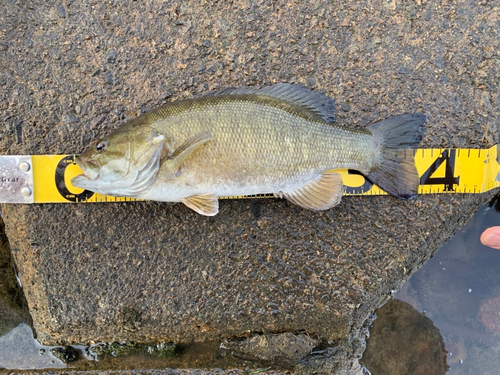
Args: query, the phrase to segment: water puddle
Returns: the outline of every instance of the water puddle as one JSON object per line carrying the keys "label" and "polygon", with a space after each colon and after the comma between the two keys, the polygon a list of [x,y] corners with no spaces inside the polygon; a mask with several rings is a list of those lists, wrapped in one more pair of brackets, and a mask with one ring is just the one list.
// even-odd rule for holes
{"label": "water puddle", "polygon": [[66,364],[54,356],[50,351],[51,347],[46,347],[38,343],[34,338],[31,328],[25,323],[21,324],[4,336],[0,337],[0,368],[25,370],[29,369],[66,368]]}
{"label": "water puddle", "polygon": [[[490,226],[500,225],[500,214],[487,205],[478,211],[462,230],[437,252],[434,258],[430,260],[418,271],[410,279],[394,296],[394,300],[379,309],[365,355],[362,361],[373,375],[396,374],[390,367],[390,362],[394,361],[412,366],[412,372],[399,372],[413,375],[446,374],[461,375],[498,374],[500,366],[500,251],[491,249],[481,245],[479,239],[482,232]],[[406,351],[402,349],[411,323],[408,318],[408,326],[396,327],[398,332],[397,337],[403,340],[399,350],[388,353],[393,349],[391,344],[383,344],[375,335],[386,334],[395,328],[396,323],[386,320],[387,316],[403,314],[410,305],[416,314],[423,313],[439,331],[443,341],[449,371],[444,367],[439,359],[442,353],[434,352],[433,356],[423,357],[419,354],[428,349],[426,341],[418,340],[415,335],[421,334],[426,329],[422,326],[408,340],[413,341],[413,350]],[[369,357],[386,354],[387,367],[378,368],[378,363]],[[439,346],[439,338],[435,338],[434,345]],[[373,342],[381,343],[374,347]]]}

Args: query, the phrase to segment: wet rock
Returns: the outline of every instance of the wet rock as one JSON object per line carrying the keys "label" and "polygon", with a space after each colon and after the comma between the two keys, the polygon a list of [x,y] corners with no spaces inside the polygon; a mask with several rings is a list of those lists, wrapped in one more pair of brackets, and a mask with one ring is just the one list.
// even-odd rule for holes
{"label": "wet rock", "polygon": [[56,4],[57,14],[60,18],[66,18],[66,10],[63,4],[59,2]]}
{"label": "wet rock", "polygon": [[491,332],[496,333],[500,333],[500,313],[499,315],[500,307],[500,297],[494,297],[483,300],[481,303],[478,314],[478,320],[482,322]]}
{"label": "wet rock", "polygon": [[31,319],[26,301],[21,288],[17,281],[13,265],[11,261],[11,257],[9,243],[4,231],[4,223],[0,216],[0,318],[0,337],[6,334],[21,323],[26,323],[31,324]]}
{"label": "wet rock", "polygon": [[430,21],[431,17],[431,15],[432,13],[430,8],[428,8],[425,13],[424,19],[426,20],[424,21]]}
{"label": "wet rock", "polygon": [[431,320],[405,302],[396,299],[392,299],[379,310],[367,343],[367,348],[361,361],[373,374],[382,375],[402,374],[427,375],[443,375],[448,371],[447,358],[447,353],[445,349],[443,339]]}
{"label": "wet rock", "polygon": [[301,363],[297,365],[294,371],[294,375],[308,375],[312,374],[325,375],[329,374],[342,375],[372,375],[365,367],[361,366],[357,362],[351,360],[352,354],[349,352],[337,347],[335,348],[328,348],[320,353],[313,354]]}
{"label": "wet rock", "polygon": [[111,63],[115,63],[118,56],[118,54],[116,50],[114,49],[109,49],[106,56],[106,62]]}
{"label": "wet rock", "polygon": [[110,71],[106,71],[104,74],[104,79],[105,83],[109,84],[109,85],[113,84],[113,75]]}
{"label": "wet rock", "polygon": [[345,112],[351,111],[350,110],[350,106],[346,103],[340,103],[339,105],[341,109]]}
{"label": "wet rock", "polygon": [[490,97],[490,96],[489,92],[485,91],[481,94],[481,97],[480,102],[482,106],[487,107],[487,108],[491,106]]}
{"label": "wet rock", "polygon": [[60,360],[64,363],[69,363],[74,362],[78,360],[82,357],[81,351],[77,349],[70,346],[65,348],[59,347],[50,349],[50,351],[54,357],[58,358]]}
{"label": "wet rock", "polygon": [[[217,368],[209,370],[187,369],[169,369],[141,369],[139,374],[150,375],[248,375],[248,370],[237,370],[239,369],[224,370]],[[90,373],[98,375],[136,375],[139,370],[111,370],[105,371],[103,370],[99,371],[93,370]],[[259,375],[289,375],[289,372],[279,372],[273,371],[257,370]],[[63,370],[65,375],[81,375],[82,371]],[[38,370],[36,374],[45,375],[54,375],[54,371],[44,371]]]}
{"label": "wet rock", "polygon": [[[9,44],[2,57],[0,105],[4,125],[0,130],[0,152],[4,154],[48,154],[81,153],[91,139],[102,137],[139,112],[142,105],[152,108],[165,102],[166,91],[172,101],[226,86],[257,86],[280,82],[307,83],[311,76],[316,80],[316,89],[344,104],[336,122],[358,128],[395,114],[420,111],[429,115],[422,147],[490,147],[498,141],[498,114],[491,110],[499,95],[493,91],[480,102],[485,87],[497,87],[500,66],[483,54],[498,50],[497,18],[492,4],[461,4],[469,18],[450,18],[454,5],[432,7],[432,17],[425,22],[425,10],[417,6],[410,13],[397,2],[342,2],[331,5],[273,3],[221,2],[187,5],[179,1],[124,2],[118,7],[111,1],[72,1],[64,22],[53,22],[54,6],[42,1],[14,2],[6,9],[1,41]],[[362,373],[357,360],[363,348],[363,326],[373,311],[441,246],[492,194],[430,196],[403,201],[390,197],[346,197],[340,206],[324,212],[309,212],[279,200],[244,201],[221,201],[221,213],[213,218],[200,217],[181,205],[145,202],[108,204],[1,206],[3,218],[39,340],[46,344],[164,340],[179,343],[222,340],[263,334],[303,332],[331,348],[313,358],[299,371]],[[59,120],[67,109],[77,105],[88,110],[77,115],[81,127]],[[199,75],[198,67],[215,67],[221,59],[229,68]],[[392,76],[402,65],[412,72],[411,81]],[[114,64],[106,60],[111,47],[121,52]],[[482,15],[480,38],[474,39],[477,15]],[[467,105],[467,111],[456,111],[456,96]],[[17,123],[22,123],[22,138],[15,133]],[[463,43],[463,35],[472,35],[472,43]],[[434,71],[444,60],[443,73]],[[445,86],[439,78],[444,75],[449,79]],[[200,46],[200,41],[210,41],[209,47]],[[434,51],[447,51],[437,57]]]}
{"label": "wet rock", "polygon": [[297,364],[299,360],[311,353],[315,347],[319,345],[320,341],[316,340],[305,334],[295,334],[287,332],[280,334],[268,334],[256,335],[250,338],[246,338],[242,340],[235,340],[225,341],[222,345],[223,348],[230,349],[244,354],[251,357],[255,357],[262,360],[273,361],[278,361],[278,363]]}
{"label": "wet rock", "polygon": [[116,13],[113,13],[111,17],[111,22],[112,22],[116,25],[122,25],[122,20],[120,14]]}
{"label": "wet rock", "polygon": [[406,67],[402,66],[400,68],[399,66],[397,73],[400,74],[406,75],[410,74],[410,72]]}
{"label": "wet rock", "polygon": [[317,82],[316,78],[314,77],[309,77],[307,81],[308,86],[312,88],[314,88],[316,86]]}
{"label": "wet rock", "polygon": [[66,122],[64,123],[69,124],[74,123],[79,121],[79,119],[75,116],[71,114],[63,114],[62,117],[63,122]]}
{"label": "wet rock", "polygon": [[105,356],[122,357],[139,354],[167,358],[178,356],[179,353],[175,345],[171,343],[159,343],[153,346],[144,344],[134,343],[116,343],[102,343],[90,346],[90,350],[95,356],[95,360],[104,360]]}

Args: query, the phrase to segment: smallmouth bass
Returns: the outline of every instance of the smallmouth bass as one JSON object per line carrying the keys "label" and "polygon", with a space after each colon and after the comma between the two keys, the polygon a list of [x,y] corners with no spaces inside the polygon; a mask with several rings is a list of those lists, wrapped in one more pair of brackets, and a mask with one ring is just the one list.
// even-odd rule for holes
{"label": "smallmouth bass", "polygon": [[281,83],[259,89],[247,88],[233,88],[212,92],[204,96],[171,102],[134,118],[84,152],[76,161],[84,173],[73,178],[72,185],[106,195],[121,196],[168,202],[181,202],[202,215],[212,216],[218,214],[218,197],[263,194],[271,193],[309,210],[326,210],[340,203],[343,191],[342,177],[333,169],[355,169],[391,195],[402,198],[409,198],[417,194],[419,179],[413,157],[401,158],[397,150],[417,147],[422,137],[422,131],[426,118],[424,114],[405,114],[389,118],[362,129],[354,129],[334,125],[334,101],[326,96],[299,85]]}

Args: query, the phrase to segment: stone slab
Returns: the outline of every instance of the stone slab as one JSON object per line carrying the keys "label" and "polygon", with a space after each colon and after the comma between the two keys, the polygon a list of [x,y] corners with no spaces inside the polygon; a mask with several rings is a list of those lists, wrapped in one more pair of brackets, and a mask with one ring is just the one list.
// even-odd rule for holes
{"label": "stone slab", "polygon": [[[397,113],[424,112],[428,117],[423,147],[490,147],[498,142],[499,74],[498,10],[493,3],[449,3],[377,1],[340,1],[333,4],[315,0],[305,3],[249,1],[187,3],[179,1],[121,2],[84,0],[50,3],[42,1],[20,2],[3,0],[0,21],[0,154],[77,153],[130,118],[167,101],[187,97],[221,87],[289,82],[306,84],[337,99],[338,123],[359,128]],[[363,325],[372,312],[444,243],[493,193],[478,195],[423,196],[407,202],[388,197],[345,198],[340,206],[326,212],[312,213],[279,201],[222,201],[220,214],[213,218],[200,217],[183,206],[145,202],[121,204],[55,205],[3,205],[0,209],[39,340],[46,344],[86,343],[90,341],[157,340],[188,342],[250,336],[256,332],[303,332],[344,349],[345,369],[362,354],[364,346]]]}

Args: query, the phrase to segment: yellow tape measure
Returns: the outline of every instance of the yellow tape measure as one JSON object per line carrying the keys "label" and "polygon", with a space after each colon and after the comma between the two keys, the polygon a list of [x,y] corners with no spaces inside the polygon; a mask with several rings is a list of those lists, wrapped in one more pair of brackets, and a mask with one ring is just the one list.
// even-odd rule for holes
{"label": "yellow tape measure", "polygon": [[[119,202],[137,200],[132,198],[107,196],[80,189],[72,186],[71,179],[82,172],[75,162],[75,155],[34,155],[32,156],[0,156],[0,203],[60,203],[83,202]],[[499,144],[488,149],[429,149],[403,150],[407,156],[414,155],[416,165],[420,178],[419,194],[452,193],[481,193],[500,186]],[[344,195],[383,195],[388,194],[367,180],[360,173],[350,170],[337,170],[342,176],[344,187]],[[272,195],[259,195],[240,197],[224,197],[227,198],[253,198],[268,197]],[[16,193],[19,197],[13,197]]]}

